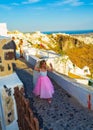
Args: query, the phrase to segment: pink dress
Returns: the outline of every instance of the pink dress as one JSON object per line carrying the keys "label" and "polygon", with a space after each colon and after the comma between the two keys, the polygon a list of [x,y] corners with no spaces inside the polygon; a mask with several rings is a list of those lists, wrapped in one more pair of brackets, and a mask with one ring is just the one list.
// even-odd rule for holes
{"label": "pink dress", "polygon": [[47,98],[52,98],[52,96],[54,92],[54,88],[50,80],[47,75],[47,71],[44,72],[40,71],[40,75],[37,81],[35,88],[34,88],[33,92],[37,97],[39,94],[40,98],[49,99]]}

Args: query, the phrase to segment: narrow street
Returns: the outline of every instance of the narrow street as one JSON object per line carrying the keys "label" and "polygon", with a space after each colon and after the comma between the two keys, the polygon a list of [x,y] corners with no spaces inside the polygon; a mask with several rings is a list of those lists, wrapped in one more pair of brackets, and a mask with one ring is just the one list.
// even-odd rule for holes
{"label": "narrow street", "polygon": [[18,59],[20,60],[16,60],[15,65],[15,70],[19,77],[23,83],[25,88],[26,96],[30,101],[32,106],[32,110],[33,110],[35,114],[36,112],[39,118],[40,125],[41,129],[43,125],[43,130],[93,130],[93,111],[91,111],[86,108],[85,108],[79,104],[77,100],[70,95],[59,86],[57,85],[55,81],[52,81],[52,82],[54,86],[55,92],[53,96],[52,102],[50,105],[47,101],[47,100],[40,99],[39,97],[35,97],[32,92],[33,88],[33,82],[32,84],[33,78],[33,73],[32,66],[29,64],[23,59]]}

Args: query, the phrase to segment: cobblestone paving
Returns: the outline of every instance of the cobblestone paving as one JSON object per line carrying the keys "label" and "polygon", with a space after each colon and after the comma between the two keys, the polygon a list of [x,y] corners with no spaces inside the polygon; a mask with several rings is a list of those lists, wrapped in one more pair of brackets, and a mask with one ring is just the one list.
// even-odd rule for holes
{"label": "cobblestone paving", "polygon": [[0,122],[0,130],[2,130],[1,125],[1,119]]}
{"label": "cobblestone paving", "polygon": [[50,105],[47,101],[47,100],[40,99],[39,97],[35,97],[32,93],[33,86],[32,81],[32,72],[33,72],[30,65],[28,63],[27,65],[22,61],[18,61],[20,60],[16,61],[16,72],[21,80],[23,81],[25,87],[26,93],[28,96],[32,105],[33,105],[34,110],[37,111],[38,115],[42,118],[43,122],[43,130],[93,130],[93,111],[88,110],[88,109],[81,106],[76,99],[71,96],[59,86],[53,81],[52,82],[54,86],[55,92],[53,96],[52,102]]}

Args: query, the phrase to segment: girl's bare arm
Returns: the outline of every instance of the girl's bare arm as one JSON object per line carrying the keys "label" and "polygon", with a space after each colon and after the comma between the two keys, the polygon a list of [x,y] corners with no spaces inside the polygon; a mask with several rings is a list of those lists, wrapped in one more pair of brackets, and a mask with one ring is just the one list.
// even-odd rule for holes
{"label": "girl's bare arm", "polygon": [[34,68],[34,70],[39,71],[40,71],[40,69],[37,64],[36,64]]}
{"label": "girl's bare arm", "polygon": [[53,67],[51,63],[50,62],[50,66],[48,66],[47,70],[49,71],[53,71]]}
{"label": "girl's bare arm", "polygon": [[34,70],[39,71],[40,71],[40,68],[36,68],[35,66]]}

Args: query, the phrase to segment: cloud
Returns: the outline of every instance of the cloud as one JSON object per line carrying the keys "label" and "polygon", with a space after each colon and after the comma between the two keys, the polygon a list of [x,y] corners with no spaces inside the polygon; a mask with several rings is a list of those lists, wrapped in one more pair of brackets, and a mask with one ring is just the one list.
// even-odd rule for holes
{"label": "cloud", "polygon": [[18,6],[22,4],[29,4],[39,2],[41,0],[27,0],[29,1],[24,1],[21,3],[13,3],[10,5],[17,6]]}
{"label": "cloud", "polygon": [[12,3],[11,5],[15,6],[19,6],[21,4],[17,3]]}
{"label": "cloud", "polygon": [[41,0],[27,0],[29,1],[24,1],[20,3],[11,3],[12,6],[19,6],[23,4],[27,4],[36,3],[40,1]]}
{"label": "cloud", "polygon": [[27,0],[32,3],[39,2],[41,0]]}
{"label": "cloud", "polygon": [[70,8],[65,8],[62,10],[66,11],[70,11],[72,9]]}
{"label": "cloud", "polygon": [[27,4],[36,3],[40,1],[41,0],[30,0],[22,2],[22,4]]}
{"label": "cloud", "polygon": [[[13,7],[20,6],[24,5],[29,4],[40,2],[40,0],[28,0],[20,3],[16,3],[18,2],[11,3],[8,5],[4,4],[0,4],[0,8],[2,9],[9,10],[13,9]],[[44,7],[40,6],[42,7],[38,7],[32,8],[35,10],[44,10],[46,8]]]}
{"label": "cloud", "polygon": [[44,7],[35,7],[32,9],[39,10],[44,10],[46,8]]}
{"label": "cloud", "polygon": [[85,3],[78,0],[67,0],[68,3],[72,6],[80,6],[84,4]]}
{"label": "cloud", "polygon": [[73,6],[80,6],[84,4],[85,3],[79,0],[67,0],[70,5]]}
{"label": "cloud", "polygon": [[59,6],[67,5],[72,6],[80,6],[84,4],[84,2],[82,2],[79,0],[61,0],[57,1],[54,3],[50,5]]}
{"label": "cloud", "polygon": [[0,3],[0,8],[7,10],[11,10],[11,7],[7,5],[1,4]]}

